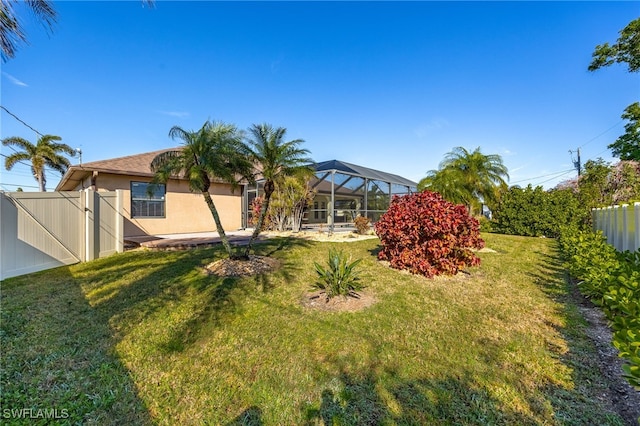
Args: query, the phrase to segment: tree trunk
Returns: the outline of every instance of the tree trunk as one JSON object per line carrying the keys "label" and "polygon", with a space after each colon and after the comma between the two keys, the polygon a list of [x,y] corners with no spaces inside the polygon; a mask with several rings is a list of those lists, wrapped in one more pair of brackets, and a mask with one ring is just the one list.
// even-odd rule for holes
{"label": "tree trunk", "polygon": [[41,172],[36,174],[36,178],[38,182],[39,186],[39,190],[42,192],[46,192],[45,181],[43,174],[43,172]]}
{"label": "tree trunk", "polygon": [[222,226],[218,212],[216,208],[209,192],[204,190],[202,193],[203,195],[215,222],[217,231],[221,240],[223,246],[227,252],[230,258],[233,258],[234,256],[232,249],[225,232]]}

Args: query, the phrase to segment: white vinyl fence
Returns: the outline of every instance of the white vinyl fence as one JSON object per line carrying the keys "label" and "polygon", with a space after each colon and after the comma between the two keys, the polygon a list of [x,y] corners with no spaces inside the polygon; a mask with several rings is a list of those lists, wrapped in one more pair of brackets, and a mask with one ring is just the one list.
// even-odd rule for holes
{"label": "white vinyl fence", "polygon": [[600,230],[607,237],[608,243],[612,245],[619,251],[635,251],[640,249],[640,203],[637,202],[632,205],[624,204],[620,206],[617,205],[604,208],[592,209],[592,216],[594,230]]}
{"label": "white vinyl fence", "polygon": [[7,193],[0,191],[0,280],[29,273],[98,258],[117,252],[123,252],[123,236],[122,195],[121,191],[109,192],[97,192],[89,190],[78,192],[40,192],[36,193],[18,192]]}

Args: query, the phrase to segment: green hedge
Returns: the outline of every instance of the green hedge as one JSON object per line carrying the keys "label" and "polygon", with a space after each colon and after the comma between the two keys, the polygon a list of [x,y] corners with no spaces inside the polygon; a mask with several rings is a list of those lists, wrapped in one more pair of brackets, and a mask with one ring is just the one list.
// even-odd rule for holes
{"label": "green hedge", "polygon": [[502,195],[498,208],[494,211],[493,231],[500,233],[527,236],[534,236],[557,237],[562,227],[571,226],[577,226],[585,222],[587,218],[587,209],[582,208],[577,197],[572,190],[565,189],[548,191],[539,186],[534,188],[530,185],[525,188],[512,187]]}
{"label": "green hedge", "polygon": [[617,252],[611,245],[607,244],[605,237],[599,232],[579,231],[575,229],[564,229],[558,239],[561,251],[570,275],[578,280],[578,286],[584,295],[588,297],[597,305],[601,306],[609,321],[614,333],[613,344],[619,351],[619,355],[628,362],[624,365],[625,376],[633,386],[640,390],[640,250],[633,252]]}

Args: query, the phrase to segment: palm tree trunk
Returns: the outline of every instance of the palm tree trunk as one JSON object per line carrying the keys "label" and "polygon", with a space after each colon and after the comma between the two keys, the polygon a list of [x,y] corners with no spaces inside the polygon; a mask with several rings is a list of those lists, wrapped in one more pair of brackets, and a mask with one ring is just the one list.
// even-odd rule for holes
{"label": "palm tree trunk", "polygon": [[213,217],[214,221],[216,225],[216,229],[220,237],[223,246],[227,252],[230,258],[234,257],[232,249],[225,232],[222,226],[220,218],[216,207],[215,206],[210,194],[208,191],[203,191],[202,193]]}
{"label": "palm tree trunk", "polygon": [[39,185],[39,189],[41,192],[45,192],[46,190],[45,186],[45,182],[43,174],[43,172],[39,172],[36,177]]}
{"label": "palm tree trunk", "polygon": [[260,215],[256,224],[254,230],[248,243],[246,246],[244,253],[244,257],[248,258],[252,245],[260,233],[266,216],[269,208],[270,200],[272,192],[265,192],[265,198]]}

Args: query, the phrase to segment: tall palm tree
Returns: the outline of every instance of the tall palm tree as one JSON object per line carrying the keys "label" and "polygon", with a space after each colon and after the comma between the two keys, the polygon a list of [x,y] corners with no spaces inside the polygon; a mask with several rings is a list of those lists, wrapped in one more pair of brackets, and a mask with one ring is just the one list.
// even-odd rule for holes
{"label": "tall palm tree", "polygon": [[34,178],[38,181],[40,191],[46,191],[46,181],[45,166],[57,171],[62,175],[65,173],[70,165],[69,161],[63,154],[74,156],[77,152],[67,144],[54,142],[62,140],[59,136],[51,135],[42,135],[37,141],[35,145],[25,139],[18,137],[9,137],[2,140],[2,145],[7,146],[13,146],[21,149],[21,151],[17,151],[5,157],[5,166],[6,170],[11,170],[16,163],[29,160]]}
{"label": "tall palm tree", "polygon": [[27,42],[21,19],[17,16],[15,8],[19,3],[23,3],[33,14],[48,30],[52,30],[54,23],[55,25],[57,15],[51,1],[45,0],[28,0],[21,2],[14,0],[2,0],[0,3],[0,46],[2,61],[5,62],[15,56],[18,44]]}
{"label": "tall palm tree", "polygon": [[437,171],[431,171],[427,177],[420,182],[425,189],[443,190],[442,196],[450,201],[465,204],[471,213],[483,203],[491,205],[496,203],[500,190],[507,185],[505,179],[509,178],[507,167],[503,163],[501,156],[496,154],[486,155],[481,152],[479,147],[471,152],[462,147],[456,147],[450,152],[446,154]]}
{"label": "tall palm tree", "polygon": [[269,207],[271,197],[276,187],[277,182],[287,176],[292,176],[309,170],[308,164],[313,161],[307,157],[309,151],[298,146],[305,142],[301,138],[285,142],[286,128],[280,127],[276,128],[266,124],[254,125],[249,129],[250,136],[247,146],[249,150],[249,155],[264,180],[264,200],[259,218],[245,251],[244,256],[248,257],[252,245],[260,232]]}
{"label": "tall palm tree", "polygon": [[155,173],[153,183],[165,183],[171,178],[182,176],[187,179],[191,192],[198,192],[202,194],[214,220],[218,234],[225,249],[231,258],[235,257],[221,222],[218,211],[209,192],[212,181],[219,180],[238,186],[239,177],[252,177],[252,165],[246,155],[246,148],[235,125],[206,121],[199,131],[187,131],[178,126],[170,128],[169,136],[173,139],[180,139],[184,143],[181,148],[164,152],[158,155],[152,160],[151,169]]}

